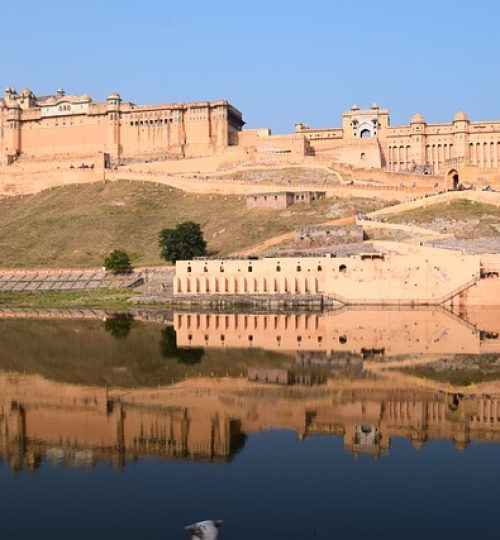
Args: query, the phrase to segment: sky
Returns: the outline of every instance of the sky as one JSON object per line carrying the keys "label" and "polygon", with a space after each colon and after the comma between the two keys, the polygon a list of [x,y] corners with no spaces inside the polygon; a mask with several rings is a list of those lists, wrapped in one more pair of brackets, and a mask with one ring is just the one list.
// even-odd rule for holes
{"label": "sky", "polygon": [[136,104],[227,99],[242,112],[248,127],[270,127],[274,133],[292,132],[298,120],[312,127],[341,126],[341,114],[355,103],[364,109],[374,102],[390,110],[391,125],[406,124],[417,110],[430,122],[450,121],[458,110],[464,109],[472,120],[500,119],[500,2],[496,0],[257,0],[81,0],[77,2],[27,0],[1,2],[0,63],[0,84],[21,90],[27,86],[39,95],[52,94],[61,86],[70,94],[88,94],[100,101],[112,90]]}

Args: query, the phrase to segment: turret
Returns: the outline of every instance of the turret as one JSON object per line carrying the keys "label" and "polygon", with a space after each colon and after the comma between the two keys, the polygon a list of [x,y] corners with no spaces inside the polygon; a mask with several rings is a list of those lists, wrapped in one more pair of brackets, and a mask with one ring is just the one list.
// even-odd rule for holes
{"label": "turret", "polygon": [[410,123],[411,133],[411,153],[412,151],[411,159],[416,164],[426,164],[425,147],[425,137],[426,121],[423,115],[419,113],[417,113],[412,116]]}
{"label": "turret", "polygon": [[121,100],[120,95],[116,92],[112,92],[107,96],[108,133],[107,150],[113,158],[118,158],[120,154],[120,106]]}
{"label": "turret", "polygon": [[454,157],[464,157],[467,155],[469,124],[470,124],[469,120],[467,116],[463,111],[459,111],[455,116],[453,121],[454,143]]}

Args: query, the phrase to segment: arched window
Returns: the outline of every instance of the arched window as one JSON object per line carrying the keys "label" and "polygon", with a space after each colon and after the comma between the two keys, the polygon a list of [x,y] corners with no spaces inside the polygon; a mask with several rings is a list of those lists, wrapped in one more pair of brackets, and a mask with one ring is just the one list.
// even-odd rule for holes
{"label": "arched window", "polygon": [[279,265],[277,265],[276,270],[277,272],[281,272],[281,266]]}
{"label": "arched window", "polygon": [[341,264],[338,269],[340,273],[345,273],[347,269],[347,268],[345,264]]}

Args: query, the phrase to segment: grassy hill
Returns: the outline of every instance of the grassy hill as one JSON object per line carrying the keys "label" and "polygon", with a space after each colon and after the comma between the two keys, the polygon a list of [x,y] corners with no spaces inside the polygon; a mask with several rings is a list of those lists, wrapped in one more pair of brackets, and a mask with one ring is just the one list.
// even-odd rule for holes
{"label": "grassy hill", "polygon": [[157,242],[158,233],[162,228],[171,227],[182,221],[192,220],[202,225],[210,252],[222,255],[257,243],[292,229],[298,224],[318,223],[360,211],[365,212],[382,207],[382,203],[367,199],[329,199],[315,202],[311,205],[296,205],[286,210],[268,210],[246,209],[245,197],[236,195],[203,195],[186,193],[168,186],[145,182],[119,181],[53,188],[31,196],[0,199],[0,268],[37,267],[87,267],[100,266],[106,254],[115,247],[122,247],[130,253],[134,265],[161,264]]}
{"label": "grassy hill", "polygon": [[474,238],[480,236],[498,236],[500,224],[500,208],[494,205],[474,202],[466,199],[446,203],[442,203],[399,213],[386,218],[387,222],[392,223],[415,224],[442,232],[446,231],[454,234],[458,238]]}

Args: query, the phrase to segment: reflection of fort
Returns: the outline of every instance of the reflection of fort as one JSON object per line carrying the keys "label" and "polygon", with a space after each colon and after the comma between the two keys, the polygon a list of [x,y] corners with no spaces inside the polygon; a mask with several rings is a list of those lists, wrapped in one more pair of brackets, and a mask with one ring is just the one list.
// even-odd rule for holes
{"label": "reflection of fort", "polygon": [[487,395],[465,395],[411,387],[404,383],[391,380],[334,381],[323,387],[291,389],[248,382],[244,378],[213,380],[190,380],[176,386],[142,390],[110,390],[51,382],[38,376],[3,374],[0,378],[0,457],[9,461],[13,469],[35,469],[43,459],[77,465],[89,465],[100,459],[111,460],[118,468],[133,460],[149,456],[161,459],[227,460],[242,448],[246,435],[270,429],[286,429],[295,431],[300,439],[312,433],[343,436],[345,448],[354,454],[367,453],[375,456],[388,451],[392,437],[409,438],[417,449],[430,439],[450,439],[460,451],[472,440],[500,441],[500,398]]}
{"label": "reflection of fort", "polygon": [[243,348],[252,347],[275,351],[295,351],[301,354],[299,363],[309,356],[311,362],[319,362],[321,357],[318,353],[334,354],[338,353],[357,354],[368,357],[392,356],[414,354],[476,354],[500,352],[500,315],[497,310],[492,317],[480,321],[481,326],[469,322],[444,309],[384,310],[372,308],[364,310],[343,309],[327,313],[297,314],[232,314],[210,313],[175,313],[174,318],[178,347],[210,347]]}

